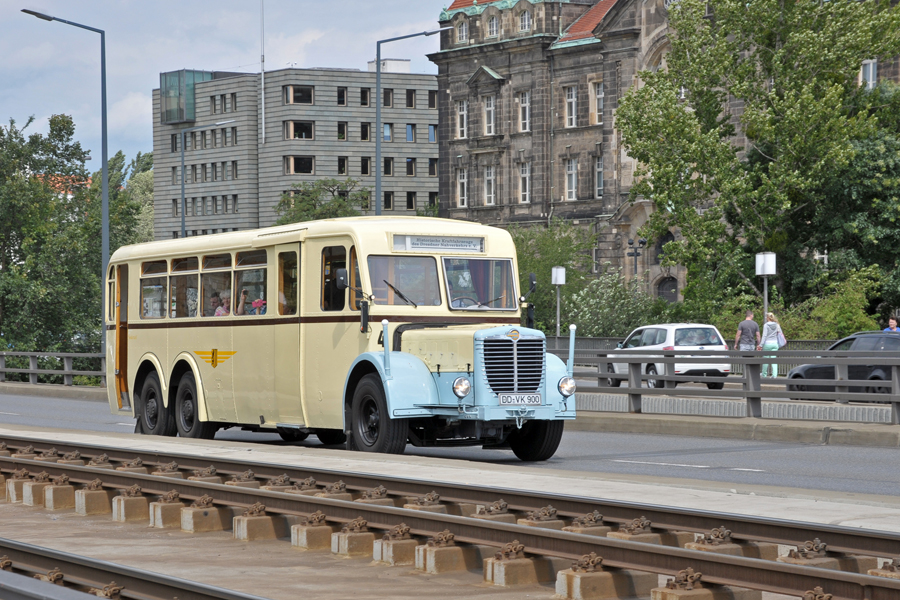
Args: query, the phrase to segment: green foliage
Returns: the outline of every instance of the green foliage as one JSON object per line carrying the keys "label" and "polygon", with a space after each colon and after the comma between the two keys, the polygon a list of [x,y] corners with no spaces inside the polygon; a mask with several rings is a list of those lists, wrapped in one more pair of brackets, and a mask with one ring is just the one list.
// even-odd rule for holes
{"label": "green foliage", "polygon": [[566,316],[569,322],[577,325],[577,335],[593,337],[623,337],[636,327],[649,324],[667,322],[671,306],[664,300],[652,297],[644,291],[639,281],[635,279],[630,284],[626,284],[620,269],[611,269],[607,263],[606,270],[596,279],[590,281],[581,291],[574,293],[566,304]]}
{"label": "green foliage", "polygon": [[[561,321],[563,317],[563,307],[571,305],[573,296],[583,289],[587,282],[590,265],[590,250],[593,245],[589,232],[568,222],[555,219],[547,227],[537,226],[525,228],[514,225],[508,228],[516,247],[521,290],[523,294],[529,289],[529,273],[536,273],[538,283],[536,291],[528,299],[535,304],[535,327],[547,333],[555,333],[556,321],[556,291],[551,283],[552,266],[566,266],[566,284],[561,289]],[[567,323],[560,323],[561,327],[567,327]]]}
{"label": "green foliage", "polygon": [[427,205],[421,208],[416,208],[416,216],[424,217],[437,218],[439,217],[439,202],[435,200],[435,203],[431,205]]}
{"label": "green foliage", "polygon": [[294,184],[291,192],[284,194],[275,209],[280,216],[277,222],[278,225],[314,220],[356,216],[360,215],[360,209],[368,206],[370,196],[369,189],[365,187],[357,189],[358,181],[349,178],[343,181],[330,178]]}

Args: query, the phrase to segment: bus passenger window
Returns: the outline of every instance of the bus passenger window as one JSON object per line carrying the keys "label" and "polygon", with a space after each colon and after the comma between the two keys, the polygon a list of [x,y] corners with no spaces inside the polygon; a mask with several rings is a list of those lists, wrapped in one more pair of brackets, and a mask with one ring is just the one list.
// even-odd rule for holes
{"label": "bus passenger window", "polygon": [[361,280],[359,270],[359,264],[355,245],[350,249],[350,269],[349,273],[350,281],[350,308],[355,311],[359,311],[361,302],[363,298],[362,294],[356,290],[361,290]]}
{"label": "bus passenger window", "polygon": [[298,271],[298,264],[297,253],[293,252],[283,252],[279,254],[278,285],[278,291],[279,295],[278,304],[278,313],[281,315],[293,315],[297,313]]}
{"label": "bus passenger window", "polygon": [[195,273],[194,275],[183,275],[173,276],[170,278],[171,310],[171,318],[177,318],[194,317],[198,316],[198,277]]}
{"label": "bus passenger window", "polygon": [[345,294],[344,290],[338,290],[336,285],[335,276],[337,269],[346,268],[346,251],[343,246],[325,247],[322,253],[322,286],[321,307],[323,311],[340,311],[344,309],[345,303]]}
{"label": "bus passenger window", "polygon": [[141,316],[142,319],[161,319],[165,317],[166,303],[166,277],[141,278],[141,303],[142,307]]}
{"label": "bus passenger window", "polygon": [[266,289],[267,269],[256,269],[237,270],[234,274],[234,291],[235,301],[234,314],[240,316],[253,315],[257,316],[266,314],[267,310]]}
{"label": "bus passenger window", "polygon": [[230,287],[231,271],[223,271],[225,272],[204,273],[201,278],[201,292],[204,303],[203,308],[203,316],[207,317],[229,315],[231,311],[231,294]]}

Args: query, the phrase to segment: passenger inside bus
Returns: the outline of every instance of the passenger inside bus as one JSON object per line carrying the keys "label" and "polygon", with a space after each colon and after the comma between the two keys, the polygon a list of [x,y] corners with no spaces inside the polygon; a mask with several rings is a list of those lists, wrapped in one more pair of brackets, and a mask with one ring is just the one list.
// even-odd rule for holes
{"label": "passenger inside bus", "polygon": [[219,292],[213,291],[210,296],[209,301],[209,308],[204,311],[204,316],[215,316],[216,312],[220,305],[219,296]]}
{"label": "passenger inside bus", "polygon": [[217,308],[215,312],[215,316],[226,316],[230,314],[231,296],[231,289],[225,290],[220,293],[221,305]]}

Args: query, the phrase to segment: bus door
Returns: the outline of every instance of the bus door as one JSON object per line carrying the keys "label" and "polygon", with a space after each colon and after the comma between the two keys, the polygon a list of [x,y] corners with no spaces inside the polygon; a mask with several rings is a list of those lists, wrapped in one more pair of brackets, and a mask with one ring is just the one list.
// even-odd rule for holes
{"label": "bus door", "polygon": [[119,265],[117,269],[117,275],[115,279],[115,297],[114,311],[115,333],[114,358],[115,387],[118,409],[130,409],[131,405],[128,386],[128,372],[127,368],[128,356],[128,265]]}
{"label": "bus door", "polygon": [[274,251],[275,271],[274,281],[269,285],[273,289],[271,311],[274,311],[276,319],[273,332],[275,397],[278,411],[278,422],[301,425],[306,423],[301,400],[301,356],[300,343],[301,329],[299,314],[301,247],[299,243],[276,246]]}

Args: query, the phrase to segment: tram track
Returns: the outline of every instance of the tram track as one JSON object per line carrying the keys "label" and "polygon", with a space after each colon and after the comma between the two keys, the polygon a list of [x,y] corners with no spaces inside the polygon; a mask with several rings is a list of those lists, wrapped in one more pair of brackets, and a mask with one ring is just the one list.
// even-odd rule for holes
{"label": "tram track", "polygon": [[[71,484],[83,485],[99,479],[104,489],[124,490],[138,485],[140,495],[160,497],[174,490],[182,500],[198,500],[206,495],[216,506],[245,509],[262,503],[266,513],[301,519],[320,510],[332,524],[343,525],[362,517],[373,530],[388,531],[403,522],[414,536],[427,539],[448,529],[460,543],[500,548],[516,539],[529,555],[577,560],[592,553],[602,556],[604,566],[673,575],[689,567],[702,574],[706,582],[799,596],[820,586],[836,600],[885,600],[900,597],[900,580],[758,559],[725,555],[475,518],[465,509],[473,504],[488,505],[503,499],[507,510],[518,515],[553,505],[557,516],[568,522],[598,510],[602,522],[622,527],[640,517],[650,519],[654,530],[706,533],[715,528],[726,527],[736,540],[798,545],[817,538],[827,542],[832,553],[848,553],[893,558],[900,554],[900,535],[868,530],[678,509],[645,504],[618,502],[557,494],[542,494],[482,486],[443,484],[409,479],[267,464],[251,461],[213,459],[174,453],[128,451],[100,445],[68,444],[14,436],[2,436],[11,456],[0,456],[0,473],[9,476],[25,468],[28,477],[44,472],[43,478],[66,476]],[[383,486],[382,497],[395,498],[398,505],[383,505],[188,479],[191,473],[212,467],[218,476],[244,475],[245,483],[269,483],[269,479],[285,476],[278,487],[314,478],[316,491],[342,480],[352,497]],[[447,514],[400,507],[433,492],[440,496],[440,502],[458,514]],[[99,466],[54,463],[54,457],[78,451],[83,460],[107,455],[109,463]],[[145,467],[167,469],[163,475],[115,470],[115,466],[139,463]]]}

